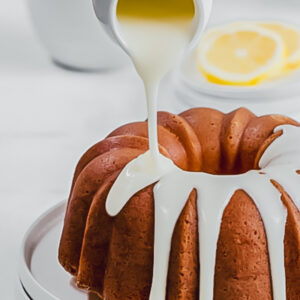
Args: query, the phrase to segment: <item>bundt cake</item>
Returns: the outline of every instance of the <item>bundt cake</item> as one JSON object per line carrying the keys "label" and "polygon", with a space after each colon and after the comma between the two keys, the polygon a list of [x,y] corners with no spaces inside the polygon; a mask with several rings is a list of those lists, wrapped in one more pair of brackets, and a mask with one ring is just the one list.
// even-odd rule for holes
{"label": "bundt cake", "polygon": [[[107,213],[106,200],[110,190],[123,168],[148,149],[147,122],[132,123],[121,127],[86,152],[77,165],[69,198],[59,250],[59,261],[66,270],[76,277],[78,287],[97,293],[101,299],[111,300],[140,299],[150,299],[218,300],[257,299],[300,300],[300,202],[295,192],[300,184],[300,131],[298,123],[286,117],[275,115],[257,117],[244,107],[227,114],[208,108],[194,108],[177,115],[165,112],[158,112],[158,134],[161,154],[174,161],[174,171],[159,182],[155,181],[133,195],[116,216],[111,216]],[[162,200],[163,195],[169,195],[166,200],[172,209],[185,197],[173,227],[168,226],[168,217],[158,226],[157,208]],[[163,268],[165,254],[168,256],[165,280]],[[169,248],[166,228],[172,229]],[[161,284],[162,296],[154,292]],[[169,207],[162,207],[167,216]]]}

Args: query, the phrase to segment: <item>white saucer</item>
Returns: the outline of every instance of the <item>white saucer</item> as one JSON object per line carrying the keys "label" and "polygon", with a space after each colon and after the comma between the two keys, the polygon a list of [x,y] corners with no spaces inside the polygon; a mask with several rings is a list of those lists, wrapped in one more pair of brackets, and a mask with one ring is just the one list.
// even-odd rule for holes
{"label": "white saucer", "polygon": [[[19,265],[19,276],[20,280],[19,293],[19,299],[50,300],[95,300],[100,298],[80,290],[75,286],[72,276],[67,273],[60,265],[58,261],[58,249],[59,241],[62,229],[66,202],[63,201],[43,214],[40,218],[34,222],[27,232],[22,243],[21,254]],[[21,291],[22,285],[24,289]],[[26,293],[28,294],[26,299]]]}
{"label": "white saucer", "polygon": [[285,76],[253,86],[233,86],[216,84],[209,82],[201,72],[197,69],[197,49],[194,49],[184,61],[181,67],[180,73],[182,81],[191,89],[198,92],[213,96],[231,99],[259,101],[262,99],[265,101],[273,100],[279,98],[283,99],[289,97],[299,94],[300,90],[299,82],[300,78],[300,71],[297,70]]}

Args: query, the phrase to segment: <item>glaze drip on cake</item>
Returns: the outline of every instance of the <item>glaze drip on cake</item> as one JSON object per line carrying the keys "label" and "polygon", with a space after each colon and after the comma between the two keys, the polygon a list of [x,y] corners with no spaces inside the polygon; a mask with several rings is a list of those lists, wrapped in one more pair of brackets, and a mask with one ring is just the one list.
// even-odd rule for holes
{"label": "glaze drip on cake", "polygon": [[284,237],[287,212],[281,200],[281,194],[271,181],[280,182],[285,191],[292,196],[298,209],[300,209],[300,197],[298,189],[300,178],[296,171],[300,169],[300,128],[292,126],[283,126],[276,129],[284,133],[270,145],[263,155],[259,163],[261,170],[254,170],[238,175],[214,175],[203,173],[183,171],[177,167],[168,159],[160,154],[159,163],[162,169],[150,170],[142,164],[148,159],[149,151],[131,162],[125,167],[114,184],[107,198],[106,207],[109,214],[113,216],[118,214],[133,195],[144,188],[156,182],[154,189],[155,211],[154,272],[150,299],[164,299],[166,294],[166,285],[172,236],[175,225],[184,207],[189,196],[193,189],[197,190],[199,218],[200,262],[200,300],[206,300],[213,299],[216,250],[221,222],[224,211],[235,191],[242,189],[253,199],[262,217],[267,235],[273,287],[273,294],[274,300],[280,300],[285,299],[286,292],[284,262]]}

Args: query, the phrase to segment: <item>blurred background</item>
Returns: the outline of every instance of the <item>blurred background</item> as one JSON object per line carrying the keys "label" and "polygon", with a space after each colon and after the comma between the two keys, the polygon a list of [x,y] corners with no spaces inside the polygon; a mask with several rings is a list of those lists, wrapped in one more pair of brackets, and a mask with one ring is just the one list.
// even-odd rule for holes
{"label": "blurred background", "polygon": [[[1,241],[0,274],[1,299],[14,299],[15,290],[14,285],[17,279],[17,264],[21,240],[27,227],[44,211],[60,201],[67,198],[75,164],[83,152],[90,146],[100,140],[116,127],[126,122],[145,119],[146,115],[143,86],[128,58],[105,34],[94,14],[91,1],[79,0],[29,0],[25,1],[3,1],[0,5],[0,199],[1,203],[0,216],[0,237]],[[176,112],[189,107],[202,105],[216,107],[227,110],[244,105],[259,113],[270,112],[286,113],[300,119],[300,107],[298,99],[299,84],[293,84],[293,92],[289,84],[276,91],[277,96],[265,102],[273,88],[259,90],[255,95],[221,89],[206,89],[201,85],[195,87],[184,70],[178,70],[164,80],[161,87],[159,104],[160,108]],[[299,23],[300,3],[296,0],[259,0],[255,1],[237,0],[214,0],[210,26],[237,19],[276,19]]]}

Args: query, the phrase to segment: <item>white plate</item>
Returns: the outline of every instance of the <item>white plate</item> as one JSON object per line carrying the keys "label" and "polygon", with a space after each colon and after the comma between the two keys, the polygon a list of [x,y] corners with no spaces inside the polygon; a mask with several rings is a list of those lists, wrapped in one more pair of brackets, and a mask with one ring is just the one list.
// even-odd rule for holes
{"label": "white plate", "polygon": [[20,263],[19,264],[19,274],[20,280],[24,288],[30,297],[35,300],[84,300],[91,299],[95,300],[100,298],[80,290],[75,286],[72,276],[67,273],[60,265],[58,261],[58,247],[63,224],[64,213],[66,205],[65,200],[46,212],[34,222],[27,232],[22,243]]}
{"label": "white plate", "polygon": [[295,71],[290,74],[280,78],[254,86],[232,86],[216,84],[208,82],[204,76],[199,71],[197,68],[197,59],[196,48],[189,55],[182,65],[180,74],[183,81],[189,88],[202,93],[218,97],[241,100],[246,99],[254,101],[259,101],[263,98],[265,101],[269,101],[280,98],[284,98],[293,96],[299,93],[300,89],[299,83],[300,77],[300,70]]}
{"label": "white plate", "polygon": [[22,285],[22,284],[18,278],[16,285],[15,286],[15,299],[18,300],[32,300],[28,294],[27,296],[27,294]]}
{"label": "white plate", "polygon": [[[178,91],[180,95],[181,101],[186,103],[189,107],[204,106],[215,108],[225,111],[236,109],[239,106],[245,106],[258,114],[273,113],[278,113],[287,114],[297,118],[300,114],[300,99],[298,95],[300,94],[300,69],[284,77],[252,87],[244,87],[220,85],[208,82],[204,76],[197,70],[196,61],[196,50],[193,50],[188,56],[181,66],[178,73]],[[214,0],[214,5],[209,26],[212,27],[238,20],[275,20],[293,24],[300,27],[300,21],[299,17],[300,9],[300,1],[294,0],[254,0],[250,1],[230,0]]]}
{"label": "white plate", "polygon": [[218,109],[225,112],[234,110],[238,107],[242,106],[247,108],[259,115],[275,113],[282,114],[298,119],[300,118],[300,87],[299,83],[300,79],[300,69],[283,78],[277,79],[271,82],[266,82],[256,86],[250,87],[229,86],[210,83],[204,77],[197,69],[196,62],[196,49],[190,55],[183,63],[175,75],[177,97],[179,101],[184,103],[188,107],[196,107],[200,106]]}

